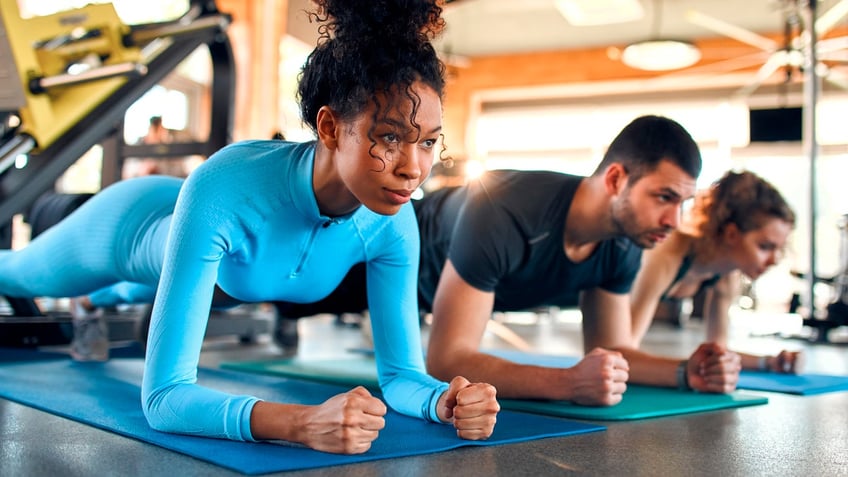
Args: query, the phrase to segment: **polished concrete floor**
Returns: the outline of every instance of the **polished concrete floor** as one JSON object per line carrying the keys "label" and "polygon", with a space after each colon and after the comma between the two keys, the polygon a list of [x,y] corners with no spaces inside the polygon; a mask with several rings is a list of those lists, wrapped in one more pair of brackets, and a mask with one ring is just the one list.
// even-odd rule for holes
{"label": "polished concrete floor", "polygon": [[[609,476],[848,476],[848,392],[802,397],[768,392],[768,405],[643,420],[605,423],[607,431],[500,446],[465,448],[425,456],[391,459],[280,475],[333,476],[432,476],[441,475],[494,476],[592,475]],[[205,462],[0,399],[0,476],[181,476],[240,475]],[[831,343],[823,344],[787,336],[807,333],[797,317],[740,312],[735,315],[731,344],[738,350],[773,353],[782,348],[803,349],[807,355],[807,371],[824,374],[848,374],[848,332],[843,328],[831,331]],[[484,347],[512,349],[526,345],[539,352],[574,355],[582,352],[579,316],[568,312],[549,314],[515,314],[495,317],[496,324],[486,336]],[[301,341],[297,354],[330,356],[342,349],[367,346],[367,339],[357,327],[337,325],[333,316],[321,316],[299,321]],[[242,344],[234,337],[208,338],[201,357],[202,366],[213,367],[222,361],[278,356],[281,351],[266,334],[253,344]],[[663,323],[654,324],[646,339],[647,350],[682,357],[692,351],[704,334],[699,322],[690,322],[679,328]]]}

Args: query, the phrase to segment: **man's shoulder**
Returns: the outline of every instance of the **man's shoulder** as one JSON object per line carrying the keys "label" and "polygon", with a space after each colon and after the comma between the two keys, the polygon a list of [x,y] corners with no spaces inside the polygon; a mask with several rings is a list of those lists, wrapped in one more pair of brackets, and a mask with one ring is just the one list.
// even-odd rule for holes
{"label": "man's shoulder", "polygon": [[[567,184],[579,183],[583,177],[554,171],[538,170],[521,170],[504,169],[500,170],[490,170],[480,177],[479,182],[480,186],[487,188],[498,187],[508,189],[512,189],[524,187],[531,185],[535,187],[540,187],[561,186]],[[471,183],[472,188],[475,183]]]}
{"label": "man's shoulder", "polygon": [[583,177],[550,171],[491,170],[475,181],[468,184],[469,199],[473,202],[485,202],[508,207],[524,204],[535,210],[541,210],[553,201],[570,203],[570,198]]}

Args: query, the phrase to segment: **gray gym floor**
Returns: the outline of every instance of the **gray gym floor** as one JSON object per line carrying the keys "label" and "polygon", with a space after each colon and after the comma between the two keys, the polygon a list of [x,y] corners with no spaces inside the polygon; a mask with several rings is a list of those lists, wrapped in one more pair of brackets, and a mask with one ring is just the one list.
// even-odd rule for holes
{"label": "gray gym floor", "polygon": [[[355,476],[521,475],[686,476],[846,476],[848,471],[848,392],[802,397],[768,392],[769,403],[765,405],[644,420],[605,423],[607,431],[561,438],[552,438],[511,445],[465,448],[423,456],[384,460],[280,475],[335,476],[340,474]],[[98,476],[157,475],[178,476],[242,475],[183,455],[0,399],[0,476]],[[844,328],[831,331],[831,344],[815,344],[810,341],[771,335],[803,332],[798,318],[754,313],[735,318],[731,344],[738,350],[774,352],[784,348],[806,350],[808,372],[848,375],[848,332]],[[486,337],[484,347],[512,349],[526,341],[535,351],[571,355],[582,353],[579,318],[567,311],[549,315],[522,314],[496,317],[498,323]],[[320,316],[299,321],[301,341],[298,354],[332,356],[337,350],[368,345],[358,327],[338,326],[332,316]],[[278,356],[280,351],[265,334],[254,344],[241,344],[236,337],[207,338],[200,364],[212,368],[222,361]],[[700,342],[703,332],[700,322],[692,321],[681,329],[666,323],[655,323],[645,340],[647,350],[684,357]]]}

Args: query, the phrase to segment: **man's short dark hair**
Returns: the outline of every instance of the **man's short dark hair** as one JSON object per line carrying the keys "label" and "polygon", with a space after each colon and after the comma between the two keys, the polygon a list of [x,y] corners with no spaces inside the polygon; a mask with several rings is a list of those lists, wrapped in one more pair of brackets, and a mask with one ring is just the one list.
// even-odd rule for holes
{"label": "man's short dark hair", "polygon": [[643,176],[655,170],[662,160],[667,160],[676,165],[694,179],[700,174],[702,162],[699,148],[689,133],[678,123],[666,117],[650,115],[639,117],[632,121],[617,135],[608,148],[594,175],[602,174],[612,163],[621,163],[627,171],[631,185]]}

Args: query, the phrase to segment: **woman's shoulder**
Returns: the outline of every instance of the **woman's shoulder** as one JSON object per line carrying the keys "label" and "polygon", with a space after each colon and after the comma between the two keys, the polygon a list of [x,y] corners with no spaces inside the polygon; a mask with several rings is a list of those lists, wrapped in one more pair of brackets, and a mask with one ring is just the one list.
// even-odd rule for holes
{"label": "woman's shoulder", "polygon": [[272,178],[277,182],[287,175],[302,173],[310,169],[314,155],[314,143],[293,143],[270,140],[248,140],[232,143],[215,152],[189,175],[189,182],[200,183],[219,183],[225,189],[227,184],[243,184]]}
{"label": "woman's shoulder", "polygon": [[230,162],[234,161],[243,164],[247,162],[268,159],[279,161],[286,159],[311,159],[314,152],[315,142],[291,142],[276,140],[244,140],[229,144],[213,154],[205,163],[211,163]]}

